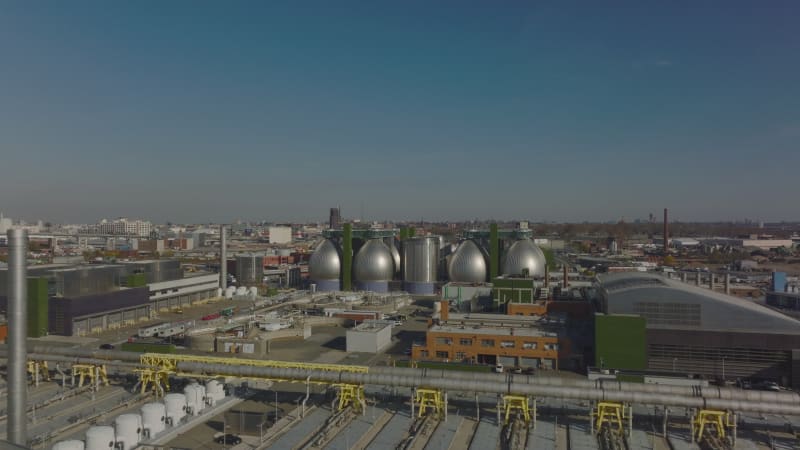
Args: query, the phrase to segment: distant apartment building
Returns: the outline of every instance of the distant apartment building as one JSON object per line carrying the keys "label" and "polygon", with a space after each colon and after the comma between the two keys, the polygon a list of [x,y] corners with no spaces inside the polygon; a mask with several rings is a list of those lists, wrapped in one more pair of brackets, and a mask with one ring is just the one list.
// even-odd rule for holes
{"label": "distant apartment building", "polygon": [[126,218],[120,218],[109,221],[105,219],[101,220],[98,224],[89,227],[89,231],[103,234],[137,236],[145,237],[149,236],[152,230],[152,223],[148,221],[136,220],[129,220]]}
{"label": "distant apartment building", "polygon": [[272,226],[268,228],[269,238],[269,242],[275,244],[286,244],[292,242],[292,228],[285,226]]}

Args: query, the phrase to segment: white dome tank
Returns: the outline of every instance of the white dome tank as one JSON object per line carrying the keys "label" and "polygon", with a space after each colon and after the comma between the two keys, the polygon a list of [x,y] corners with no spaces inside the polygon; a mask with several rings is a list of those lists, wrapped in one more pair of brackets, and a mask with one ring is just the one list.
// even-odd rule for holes
{"label": "white dome tank", "polygon": [[169,393],[164,398],[164,402],[165,406],[167,423],[173,426],[177,426],[186,414],[186,397],[184,394],[176,393]]}
{"label": "white dome tank", "polygon": [[136,448],[141,439],[142,423],[142,417],[138,414],[123,414],[115,418],[114,424],[117,448],[121,450],[130,450]]}
{"label": "white dome tank", "polygon": [[85,446],[83,441],[79,440],[66,440],[57,443],[53,445],[52,450],[85,450]]}
{"label": "white dome tank", "polygon": [[394,270],[394,259],[391,251],[387,245],[380,239],[369,239],[361,248],[355,258],[354,266],[355,278],[358,281],[388,281],[393,278]]}
{"label": "white dome tank", "polygon": [[201,385],[194,383],[187,385],[184,389],[184,393],[186,397],[187,413],[194,415],[199,415],[205,407],[205,388]]}
{"label": "white dome tank", "polygon": [[316,248],[309,261],[309,265],[310,279],[315,281],[326,280],[338,280],[340,275],[341,267],[341,260],[340,253],[335,243],[329,240],[323,240]]}
{"label": "white dome tank", "polygon": [[450,280],[456,282],[479,283],[486,281],[487,271],[487,266],[485,254],[473,240],[465,240],[460,244],[450,260],[448,267],[448,272]]}
{"label": "white dome tank", "polygon": [[210,380],[206,382],[206,394],[209,400],[209,404],[213,406],[217,402],[223,400],[225,396],[224,386],[217,380]]}
{"label": "white dome tank", "polygon": [[115,436],[114,429],[110,426],[93,426],[88,428],[85,435],[85,450],[107,450],[112,449],[115,444]]}
{"label": "white dome tank", "polygon": [[546,258],[542,250],[529,239],[522,239],[513,243],[508,250],[503,261],[502,272],[505,275],[522,275],[524,271],[527,271],[529,276],[533,277],[536,276],[540,277],[545,275]]}
{"label": "white dome tank", "polygon": [[242,295],[246,295],[247,291],[247,287],[243,286],[241,286],[237,288],[235,292],[235,295],[239,296]]}
{"label": "white dome tank", "polygon": [[161,403],[147,403],[141,407],[143,437],[152,438],[165,430],[166,409],[165,405]]}

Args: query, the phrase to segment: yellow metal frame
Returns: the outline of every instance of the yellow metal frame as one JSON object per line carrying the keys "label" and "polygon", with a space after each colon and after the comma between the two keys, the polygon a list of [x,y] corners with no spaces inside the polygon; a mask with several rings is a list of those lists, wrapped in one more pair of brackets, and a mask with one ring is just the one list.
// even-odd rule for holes
{"label": "yellow metal frame", "polygon": [[50,379],[49,371],[47,361],[41,361],[27,360],[27,372],[31,377],[35,379],[37,370],[37,362],[38,364],[38,370],[41,380],[45,381],[49,381]]}
{"label": "yellow metal frame", "polygon": [[624,420],[629,418],[625,413],[625,407],[622,403],[610,402],[599,402],[597,405],[593,414],[596,418],[595,425],[595,432],[599,433],[604,424],[608,424],[611,428],[620,433],[624,433]]}
{"label": "yellow metal frame", "polygon": [[140,393],[144,394],[147,390],[151,385],[154,392],[158,392],[157,386],[161,386],[165,390],[169,390],[170,387],[169,382],[169,372],[162,370],[146,368],[144,369],[135,369],[134,373],[138,374],[141,387]]}
{"label": "yellow metal frame", "polygon": [[[77,376],[79,377],[78,387],[83,386],[84,380],[88,378],[91,384],[96,384],[94,383],[109,385],[106,367],[105,365],[83,364],[73,364],[71,369],[73,378]],[[100,378],[96,380],[97,376]]]}
{"label": "yellow metal frame", "polygon": [[692,429],[696,442],[702,440],[704,431],[708,430],[716,433],[717,437],[724,439],[726,436],[726,428],[731,428],[735,425],[732,421],[732,414],[727,411],[703,409],[699,411],[696,417],[692,421]]}
{"label": "yellow metal frame", "polygon": [[414,401],[419,405],[418,417],[422,418],[426,414],[428,409],[432,409],[437,417],[442,417],[445,409],[444,399],[442,391],[433,389],[417,389],[416,392]]}
{"label": "yellow metal frame", "polygon": [[[199,374],[180,373],[177,366],[179,362],[188,362],[204,364],[241,365],[256,367],[283,368],[317,370],[335,372],[368,373],[368,367],[351,365],[314,363],[236,358],[173,354],[143,353],[140,357],[140,364],[152,370],[165,373],[162,377],[166,378],[171,374],[191,376],[196,378],[203,376]],[[256,377],[253,379],[267,379],[277,381],[302,382],[302,380],[285,379],[278,377]],[[152,380],[153,376],[144,372],[140,372],[140,379],[142,383]],[[315,384],[334,384],[328,382],[316,381],[310,381]],[[217,373],[208,377],[218,377]]]}
{"label": "yellow metal frame", "polygon": [[505,424],[508,424],[512,416],[512,412],[519,411],[526,424],[531,422],[531,412],[528,398],[524,396],[514,395],[504,395],[503,397],[505,416]]}
{"label": "yellow metal frame", "polygon": [[334,386],[338,391],[338,410],[340,411],[351,405],[357,411],[361,411],[364,401],[364,387],[360,385],[346,384],[335,384]]}

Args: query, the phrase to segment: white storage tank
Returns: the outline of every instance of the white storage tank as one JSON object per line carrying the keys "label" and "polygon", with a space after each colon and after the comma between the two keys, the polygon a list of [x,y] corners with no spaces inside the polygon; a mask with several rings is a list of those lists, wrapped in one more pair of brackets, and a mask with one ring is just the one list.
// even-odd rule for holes
{"label": "white storage tank", "polygon": [[164,396],[164,401],[166,413],[166,423],[172,426],[177,426],[186,414],[186,397],[184,394],[176,393],[171,393]]}
{"label": "white storage tank", "polygon": [[229,298],[228,299],[232,298],[236,291],[236,287],[230,286],[231,287],[227,287],[225,291],[225,298]]}
{"label": "white storage tank", "polygon": [[166,411],[165,405],[161,403],[146,403],[141,409],[143,431],[142,436],[144,438],[153,438],[165,429]]}
{"label": "white storage tank", "polygon": [[68,440],[62,441],[57,443],[53,445],[52,450],[85,450],[84,442],[80,440]]}
{"label": "white storage tank", "polygon": [[205,389],[203,386],[196,383],[188,384],[184,389],[184,393],[186,397],[187,413],[195,416],[201,413],[205,406]]}
{"label": "white storage tank", "polygon": [[117,448],[120,450],[131,450],[138,446],[141,439],[142,425],[142,417],[138,414],[123,414],[115,418],[114,424]]}
{"label": "white storage tank", "polygon": [[254,297],[258,296],[258,288],[254,286],[253,286],[248,289],[248,294],[249,296]]}
{"label": "white storage tank", "polygon": [[247,287],[243,286],[241,286],[237,288],[235,292],[235,295],[239,296],[242,295],[246,295],[247,291]]}
{"label": "white storage tank", "polygon": [[108,450],[113,448],[115,444],[115,436],[114,429],[110,426],[93,426],[88,428],[85,435],[85,450]]}
{"label": "white storage tank", "polygon": [[207,403],[212,406],[225,398],[225,393],[223,384],[216,380],[210,380],[206,382],[206,393],[208,402]]}

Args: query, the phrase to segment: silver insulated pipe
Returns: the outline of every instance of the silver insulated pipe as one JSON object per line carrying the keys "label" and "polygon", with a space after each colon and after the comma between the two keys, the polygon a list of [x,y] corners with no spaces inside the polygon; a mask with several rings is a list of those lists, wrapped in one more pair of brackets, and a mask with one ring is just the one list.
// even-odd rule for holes
{"label": "silver insulated pipe", "polygon": [[25,447],[27,443],[27,375],[26,371],[27,353],[26,345],[27,329],[27,283],[26,279],[27,271],[26,262],[28,246],[27,231],[19,229],[12,229],[7,231],[9,255],[8,262],[8,322],[9,326],[8,337],[9,356],[8,361],[8,382],[7,405],[8,414],[7,425],[7,436],[10,442]]}
{"label": "silver insulated pipe", "polygon": [[220,225],[220,288],[224,291],[227,287],[227,250],[226,233],[226,229],[225,225]]}

